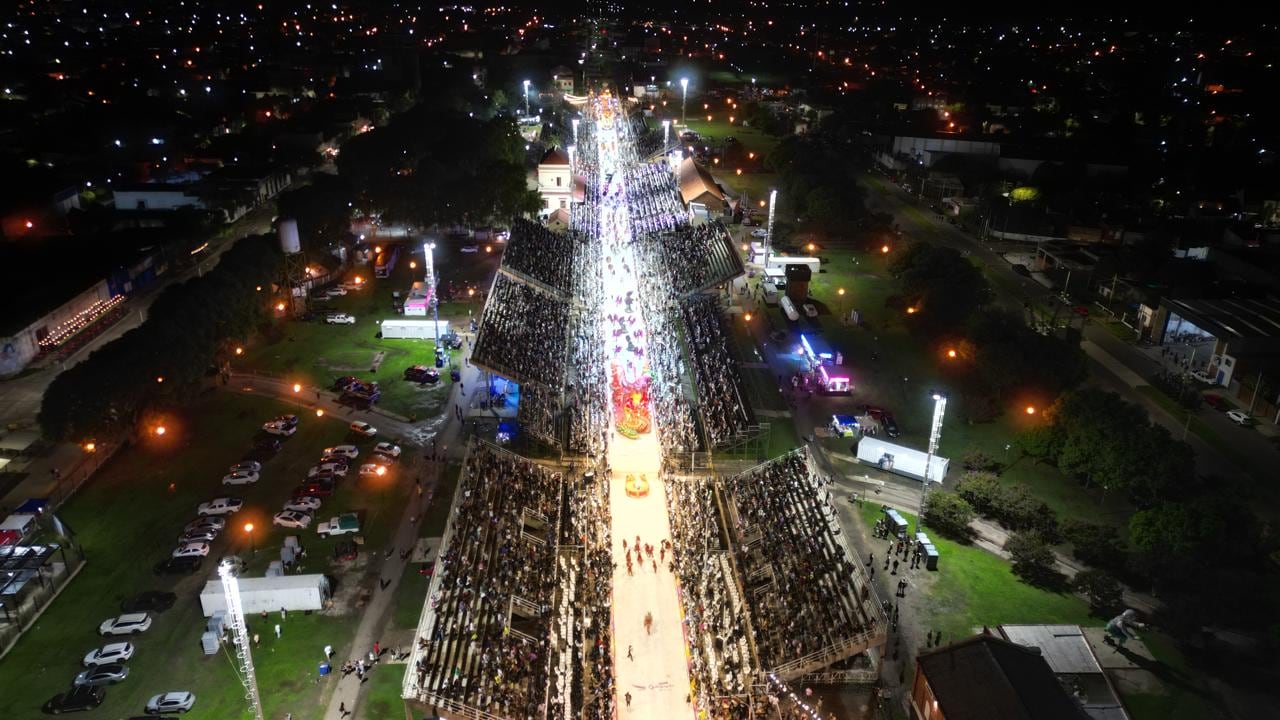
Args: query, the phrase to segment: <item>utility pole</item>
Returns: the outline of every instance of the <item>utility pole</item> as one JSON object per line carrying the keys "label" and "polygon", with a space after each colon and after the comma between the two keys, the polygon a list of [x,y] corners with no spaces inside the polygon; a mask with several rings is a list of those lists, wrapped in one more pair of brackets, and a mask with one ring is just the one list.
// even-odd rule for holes
{"label": "utility pole", "polygon": [[932,396],[935,403],[927,452],[927,458],[923,476],[920,504],[916,522],[916,533],[922,532],[924,511],[929,482],[929,475],[940,437],[946,405],[946,394],[935,391]]}

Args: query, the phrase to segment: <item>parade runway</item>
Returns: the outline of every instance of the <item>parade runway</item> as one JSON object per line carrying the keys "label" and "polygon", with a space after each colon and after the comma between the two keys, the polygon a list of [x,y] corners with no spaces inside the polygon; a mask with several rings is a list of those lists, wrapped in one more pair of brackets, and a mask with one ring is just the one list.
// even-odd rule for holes
{"label": "parade runway", "polygon": [[[633,439],[613,430],[609,445],[612,556],[616,567],[613,578],[614,661],[619,718],[670,720],[694,717],[682,614],[677,582],[669,568],[670,554],[661,560],[663,543],[670,540],[665,487],[660,475],[661,449],[655,434],[661,430],[651,423]],[[628,247],[631,236],[619,150],[622,142],[630,142],[609,122],[600,122],[598,133],[601,179],[612,178],[602,184],[600,231],[606,262],[605,272],[610,304],[604,313],[608,319],[601,331],[608,351],[610,374],[633,382],[646,375],[647,332],[635,295],[637,288],[634,260]],[[640,414],[653,419],[651,401],[644,395]],[[653,548],[639,560],[635,552],[637,537],[641,545]],[[646,629],[646,615],[651,616],[651,625]],[[628,393],[627,397],[640,397],[639,393]]]}

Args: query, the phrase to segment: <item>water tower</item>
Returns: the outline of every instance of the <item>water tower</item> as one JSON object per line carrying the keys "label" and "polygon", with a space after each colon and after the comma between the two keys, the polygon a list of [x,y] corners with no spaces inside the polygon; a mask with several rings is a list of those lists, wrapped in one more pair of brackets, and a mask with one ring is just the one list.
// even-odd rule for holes
{"label": "water tower", "polygon": [[309,298],[308,278],[306,257],[301,248],[297,221],[291,218],[280,220],[278,226],[278,237],[284,257],[282,275],[279,284],[290,314],[298,314],[305,312]]}

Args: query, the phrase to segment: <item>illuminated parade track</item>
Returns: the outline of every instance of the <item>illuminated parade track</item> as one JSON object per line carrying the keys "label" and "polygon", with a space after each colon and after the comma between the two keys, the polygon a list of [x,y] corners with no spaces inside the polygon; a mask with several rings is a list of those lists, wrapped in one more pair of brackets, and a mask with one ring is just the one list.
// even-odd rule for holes
{"label": "illuminated parade track", "polygon": [[468,447],[404,680],[403,694],[450,718],[554,718],[558,720],[631,718],[732,720],[770,716],[766,695],[788,695],[786,683],[821,671],[825,682],[871,682],[887,625],[881,606],[839,529],[824,478],[803,449],[729,477],[688,474],[694,455],[725,449],[755,428],[725,324],[720,289],[744,272],[726,228],[716,221],[696,223],[680,199],[676,160],[640,161],[634,124],[611,93],[591,97],[573,126],[570,166],[585,182],[584,201],[571,209],[571,233],[558,234],[535,222],[516,218],[481,319],[469,361],[495,379],[464,402],[488,399],[517,382],[519,432],[563,453],[562,462],[533,461],[474,437]]}

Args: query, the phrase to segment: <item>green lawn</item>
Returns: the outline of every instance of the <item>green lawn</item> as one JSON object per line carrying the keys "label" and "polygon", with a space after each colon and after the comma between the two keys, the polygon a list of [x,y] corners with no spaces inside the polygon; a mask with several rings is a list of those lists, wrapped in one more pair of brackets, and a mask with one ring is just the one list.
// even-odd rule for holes
{"label": "green lawn", "polygon": [[[1102,620],[1091,616],[1087,604],[1074,595],[1049,592],[1023,583],[1013,575],[1006,561],[981,549],[963,545],[929,533],[940,553],[939,572],[927,574],[928,602],[924,603],[925,613],[921,619],[922,627],[943,631],[949,640],[973,635],[973,628],[1008,623],[1031,623],[1100,625]],[[869,528],[882,516],[878,504],[868,503],[859,509],[862,522]],[[902,515],[914,528],[915,516],[900,509]]]}
{"label": "green lawn", "polygon": [[405,704],[400,695],[404,676],[404,666],[399,664],[377,665],[368,676],[368,681],[365,687],[365,694],[356,716],[361,720],[402,720],[406,717]]}
{"label": "green lawn", "polygon": [[[59,512],[85,549],[89,563],[0,665],[0,717],[36,717],[39,705],[69,684],[84,653],[106,642],[95,634],[96,624],[118,613],[119,600],[140,590],[172,590],[180,596],[176,607],[155,617],[152,629],[138,637],[129,679],[108,690],[106,703],[85,717],[116,718],[140,713],[147,698],[156,693],[181,689],[195,692],[198,700],[189,718],[247,718],[240,687],[225,656],[204,657],[198,642],[205,623],[197,597],[219,556],[235,553],[249,559],[249,575],[258,575],[276,554],[286,532],[272,528],[270,519],[325,446],[350,440],[340,419],[303,419],[299,430],[264,467],[262,482],[228,492],[246,499],[246,508],[229,519],[229,529],[216,541],[204,569],[192,577],[162,578],[152,576],[151,566],[168,555],[174,538],[193,516],[197,503],[223,493],[219,480],[226,467],[242,457],[262,421],[292,408],[267,398],[219,394],[167,419],[170,432],[161,439],[149,438],[121,452]],[[261,626],[256,616],[249,619],[251,629],[263,638],[254,658],[268,716],[314,717],[328,686],[314,681],[324,645],[333,645],[340,656],[354,629],[352,618],[290,612],[278,641],[270,627],[280,620],[276,615]],[[378,488],[355,479],[345,481],[319,514],[353,510],[363,513],[367,551],[377,548],[385,539],[406,495],[403,483]],[[319,539],[313,531],[294,531],[308,550],[307,570],[328,572],[343,582],[342,571],[329,562],[334,541]],[[254,554],[243,525],[252,521]]]}
{"label": "green lawn", "polygon": [[[413,281],[421,278],[421,256],[410,253],[407,246],[390,278],[376,279],[368,266],[358,266],[347,273],[348,280],[359,275],[365,286],[344,296],[313,304],[316,310],[336,310],[356,316],[355,325],[328,325],[320,321],[283,321],[277,339],[259,338],[247,343],[245,355],[234,362],[235,369],[291,379],[311,387],[330,387],[335,378],[346,375],[379,381],[382,394],[379,406],[390,412],[420,419],[436,415],[444,408],[448,379],[431,387],[403,381],[403,369],[414,364],[431,364],[434,360],[434,343],[429,340],[377,339],[379,321],[399,317],[393,312],[392,291],[407,292]],[[489,245],[495,252],[464,254],[442,242],[435,252],[442,296],[458,298],[440,303],[440,318],[460,330],[465,330],[471,317],[478,317],[483,307],[478,296],[488,289],[488,282],[496,268],[502,245]],[[376,353],[386,353],[377,372],[370,372]],[[478,288],[477,296],[466,295],[466,288]],[[417,269],[408,268],[411,259],[420,265]]]}
{"label": "green lawn", "polygon": [[[393,625],[398,628],[416,628],[430,583],[430,578],[419,573],[419,566],[411,563],[406,565],[397,589],[392,616]],[[453,496],[456,491],[461,465],[449,465],[440,480],[431,503],[419,524],[419,538],[443,536]]]}
{"label": "green lawn", "polygon": [[1137,692],[1123,681],[1116,684],[1122,700],[1131,716],[1137,720],[1197,720],[1219,716],[1220,705],[1211,696],[1201,682],[1200,673],[1189,667],[1187,661],[1171,639],[1155,630],[1142,633],[1142,640],[1158,665],[1150,669],[1159,680],[1163,692]]}

